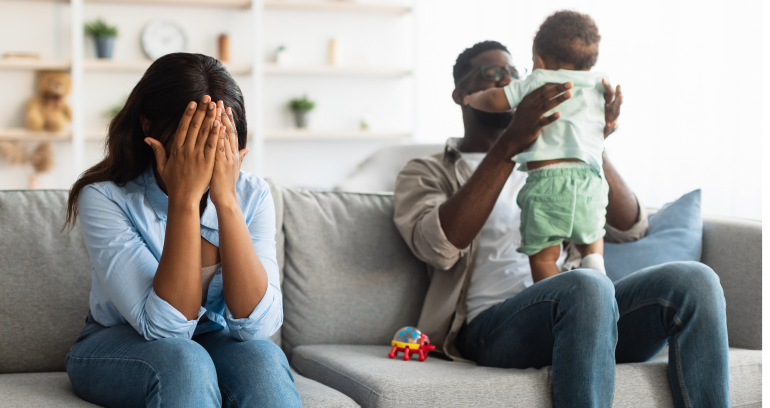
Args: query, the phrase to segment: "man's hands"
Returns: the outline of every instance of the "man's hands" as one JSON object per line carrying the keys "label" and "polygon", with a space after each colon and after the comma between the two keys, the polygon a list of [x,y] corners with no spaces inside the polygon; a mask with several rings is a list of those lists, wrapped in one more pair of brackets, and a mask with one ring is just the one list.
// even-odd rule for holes
{"label": "man's hands", "polygon": [[148,137],[143,140],[153,149],[156,160],[158,173],[166,186],[170,204],[198,204],[210,182],[214,166],[218,134],[221,126],[215,119],[216,113],[216,104],[212,103],[210,97],[205,95],[197,107],[195,102],[190,102],[184,113],[174,137],[168,156],[164,147],[158,140]]}
{"label": "man's hands", "polygon": [[217,110],[220,114],[219,119],[222,124],[222,130],[219,136],[216,152],[216,158],[211,179],[210,194],[212,202],[218,208],[227,205],[238,205],[236,193],[236,184],[239,177],[240,168],[244,157],[249,149],[238,149],[238,139],[231,108],[225,108],[222,101],[217,102]]}
{"label": "man's hands", "polygon": [[537,90],[525,96],[515,111],[511,123],[490,150],[488,154],[503,154],[508,160],[528,147],[537,139],[542,128],[558,119],[560,115],[558,112],[548,116],[543,116],[549,111],[571,97],[569,90],[573,86],[571,82],[561,84],[545,84]]}
{"label": "man's hands", "polygon": [[605,139],[617,129],[617,120],[620,114],[620,108],[623,99],[620,86],[619,84],[614,92],[613,89],[605,79],[602,79],[602,83],[605,89],[604,97],[605,99],[605,118],[606,124],[604,130],[604,135]]}

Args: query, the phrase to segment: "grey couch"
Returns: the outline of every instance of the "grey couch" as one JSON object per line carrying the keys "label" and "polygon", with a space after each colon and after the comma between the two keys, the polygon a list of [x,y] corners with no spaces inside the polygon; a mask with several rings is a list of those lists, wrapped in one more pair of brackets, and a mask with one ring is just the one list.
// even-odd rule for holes
{"label": "grey couch", "polygon": [[[391,195],[296,191],[273,186],[278,228],[276,239],[283,281],[284,323],[276,337],[296,372],[296,385],[305,406],[345,406],[382,407],[423,406],[551,406],[550,368],[521,370],[494,369],[447,361],[433,355],[424,362],[388,359],[389,343],[397,328],[416,324],[428,282],[424,264],[413,257],[393,225]],[[0,406],[41,407],[91,406],[76,397],[63,370],[64,356],[84,324],[90,287],[90,267],[79,229],[59,235],[66,195],[64,191],[0,191]],[[731,399],[734,407],[760,407],[761,399],[761,223],[746,220],[707,218],[704,226],[703,261],[719,273],[726,297],[730,350]],[[645,363],[617,365],[614,407],[673,407],[666,369],[666,356]]]}

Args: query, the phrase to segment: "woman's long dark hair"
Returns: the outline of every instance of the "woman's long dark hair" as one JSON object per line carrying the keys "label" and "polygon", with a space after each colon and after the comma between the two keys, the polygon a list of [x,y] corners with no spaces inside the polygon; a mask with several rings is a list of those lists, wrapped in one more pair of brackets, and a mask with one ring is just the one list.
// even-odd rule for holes
{"label": "woman's long dark hair", "polygon": [[[93,183],[111,181],[121,186],[139,176],[155,160],[153,150],[143,141],[146,136],[153,137],[165,145],[173,135],[189,102],[199,103],[204,95],[210,95],[212,102],[222,100],[225,106],[231,108],[238,137],[239,149],[246,146],[247,126],[242,92],[225,67],[216,59],[201,54],[175,53],[161,57],[152,64],[132,91],[123,107],[110,123],[105,148],[106,155],[103,160],[83,173],[70,189],[64,228],[75,224],[78,214],[78,197],[84,187]],[[141,121],[142,115],[151,123],[147,135],[143,132]]]}

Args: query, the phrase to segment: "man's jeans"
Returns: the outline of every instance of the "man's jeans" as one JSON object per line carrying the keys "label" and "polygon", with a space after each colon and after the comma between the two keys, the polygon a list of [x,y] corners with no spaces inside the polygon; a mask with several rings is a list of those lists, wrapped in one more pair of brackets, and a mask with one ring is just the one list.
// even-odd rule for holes
{"label": "man's jeans", "polygon": [[641,270],[613,284],[605,275],[593,270],[581,269],[566,272],[538,282],[512,298],[483,312],[461,331],[456,344],[463,355],[483,366],[510,368],[539,368],[552,365],[553,402],[556,407],[610,407],[613,398],[616,363],[644,362],[654,356],[668,343],[669,347],[669,378],[676,407],[729,407],[728,345],[724,295],[718,277],[709,267],[697,262],[674,262]]}
{"label": "man's jeans", "polygon": [[269,340],[241,342],[230,336],[227,329],[201,334],[191,340],[176,338],[147,341],[130,325],[104,327],[95,322],[89,313],[86,326],[66,357],[65,364],[72,385],[78,395],[88,401],[102,406],[121,407],[302,407],[287,360],[281,349]]}

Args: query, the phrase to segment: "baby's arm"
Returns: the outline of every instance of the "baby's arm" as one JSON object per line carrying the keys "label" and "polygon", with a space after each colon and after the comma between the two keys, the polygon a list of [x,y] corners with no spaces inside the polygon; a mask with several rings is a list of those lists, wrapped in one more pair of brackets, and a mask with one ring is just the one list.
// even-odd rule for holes
{"label": "baby's arm", "polygon": [[502,112],[509,111],[511,107],[506,96],[503,88],[491,88],[486,90],[477,92],[467,96],[464,99],[464,104],[468,104],[472,107],[476,109],[488,112]]}

